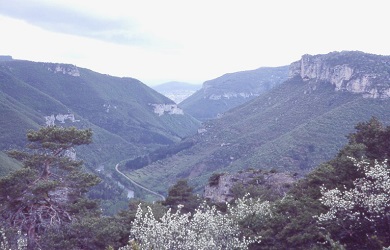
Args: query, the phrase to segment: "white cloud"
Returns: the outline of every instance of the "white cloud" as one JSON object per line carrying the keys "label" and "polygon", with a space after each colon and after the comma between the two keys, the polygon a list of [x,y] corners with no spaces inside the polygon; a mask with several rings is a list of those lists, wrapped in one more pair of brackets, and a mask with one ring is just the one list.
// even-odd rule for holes
{"label": "white cloud", "polygon": [[326,53],[337,50],[359,50],[370,53],[383,54],[390,54],[390,38],[387,33],[387,2],[382,0],[362,1],[320,1],[298,0],[253,1],[249,0],[237,1],[204,0],[192,1],[164,0],[127,1],[113,0],[109,1],[41,0],[24,1],[20,0],[0,0],[0,32],[4,34],[0,40],[0,54],[10,54],[16,58],[41,61],[50,61],[71,63],[100,72],[114,75],[135,77],[146,83],[159,83],[172,80],[200,83],[228,72],[252,69],[264,66],[279,66],[288,64],[299,59],[302,54]]}

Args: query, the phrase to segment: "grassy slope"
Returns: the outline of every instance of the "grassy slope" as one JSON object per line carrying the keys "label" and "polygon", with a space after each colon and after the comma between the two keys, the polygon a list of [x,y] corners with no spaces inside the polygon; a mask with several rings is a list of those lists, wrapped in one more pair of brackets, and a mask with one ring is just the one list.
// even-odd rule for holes
{"label": "grassy slope", "polygon": [[208,131],[204,134],[197,136],[198,143],[190,149],[131,173],[132,177],[147,186],[162,192],[175,182],[177,178],[189,177],[193,184],[200,188],[205,183],[212,172],[235,171],[251,167],[269,169],[276,168],[293,172],[303,173],[308,171],[319,163],[331,159],[340,147],[346,142],[345,135],[353,131],[354,127],[358,122],[367,120],[374,115],[386,123],[390,123],[390,100],[365,99],[358,95],[334,91],[332,85],[325,83],[315,83],[307,84],[298,79],[294,79],[270,91],[248,104],[239,107],[229,112],[222,118],[209,123],[205,126]]}
{"label": "grassy slope", "polygon": [[[175,141],[175,137],[169,134],[175,134],[175,129],[170,129],[167,125],[175,125],[173,120],[170,124],[163,123],[153,112],[153,106],[150,104],[161,103],[173,103],[172,101],[138,81],[138,80],[130,78],[119,78],[101,74],[85,69],[79,69],[81,77],[74,77],[60,73],[52,73],[46,68],[54,68],[53,64],[22,62],[17,61],[9,63],[17,64],[12,72],[19,77],[22,81],[26,82],[42,92],[54,98],[83,117],[89,120],[95,124],[132,141],[137,140],[141,141],[146,139],[139,135],[154,133],[158,136],[165,136],[169,140]],[[191,126],[191,132],[195,131],[198,123],[193,119],[186,115],[187,122],[186,126]],[[128,133],[129,130],[137,130],[133,133]],[[186,136],[191,133],[187,131]]]}
{"label": "grassy slope", "polygon": [[0,152],[0,177],[4,176],[13,171],[21,167],[20,163],[11,158],[8,157],[4,152]]}

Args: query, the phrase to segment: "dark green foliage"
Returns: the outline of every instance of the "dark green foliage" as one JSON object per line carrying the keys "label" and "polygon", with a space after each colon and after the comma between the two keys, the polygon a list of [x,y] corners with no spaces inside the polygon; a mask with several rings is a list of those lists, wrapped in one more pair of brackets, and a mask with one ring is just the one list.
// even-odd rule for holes
{"label": "dark green foliage", "polygon": [[163,145],[168,145],[196,132],[199,122],[188,115],[164,115],[160,116],[154,112],[153,104],[173,104],[172,101],[135,79],[129,78],[120,78],[102,74],[68,64],[42,63],[17,60],[10,61],[0,61],[0,114],[3,119],[0,120],[0,150],[7,150],[11,148],[23,148],[26,142],[25,133],[30,129],[37,129],[45,123],[45,117],[69,114],[74,115],[75,120],[54,121],[62,126],[76,126],[80,128],[92,128],[94,132],[94,143],[88,147],[80,147],[78,151],[80,158],[84,160],[86,167],[92,171],[101,167],[105,167],[106,174],[110,174],[110,170],[120,161],[142,155]]}
{"label": "dark green foliage", "polygon": [[[370,121],[358,124],[355,132],[349,135],[349,144],[342,149],[335,158],[321,165],[315,169],[304,178],[296,183],[285,198],[275,203],[273,208],[274,216],[266,223],[254,229],[263,237],[262,243],[259,245],[260,249],[313,249],[330,248],[331,241],[326,239],[330,236],[332,241],[345,244],[347,249],[380,249],[388,243],[378,240],[376,241],[372,238],[367,238],[366,235],[373,235],[369,227],[361,228],[361,232],[353,232],[330,224],[325,231],[319,227],[314,216],[316,216],[326,211],[326,207],[321,204],[319,200],[321,198],[320,187],[324,186],[329,189],[337,188],[342,189],[347,188],[351,188],[355,179],[362,177],[362,173],[358,171],[349,157],[354,157],[358,159],[363,156],[373,160],[372,156],[377,157],[378,152],[384,153],[388,148],[379,147],[372,141],[377,141],[381,145],[385,145],[381,141],[387,141],[387,132],[390,126],[386,127],[381,124],[376,118],[372,118]],[[350,239],[349,234],[353,234],[359,238],[359,242]]]}
{"label": "dark green foliage", "polygon": [[151,164],[130,174],[154,190],[163,191],[177,178],[189,178],[195,189],[200,190],[206,185],[209,177],[213,172],[235,172],[251,167],[258,169],[274,169],[304,175],[320,164],[333,158],[348,140],[345,136],[353,131],[356,124],[375,116],[386,124],[390,123],[390,99],[380,99],[364,98],[359,94],[354,94],[349,92],[335,91],[334,86],[328,82],[311,80],[304,82],[301,77],[293,78],[274,88],[265,94],[246,104],[232,109],[219,119],[203,123],[204,130],[193,138],[196,142],[192,147],[162,161]]}
{"label": "dark green foliage", "polygon": [[187,180],[183,179],[179,179],[176,184],[171,187],[168,192],[168,196],[166,198],[161,204],[169,208],[174,212],[178,209],[178,205],[183,205],[183,208],[181,210],[183,213],[192,212],[197,208],[200,203],[200,199],[193,193],[193,188],[189,186]]}
{"label": "dark green foliage", "polygon": [[27,235],[28,249],[35,249],[41,242],[41,237],[48,228],[59,228],[87,214],[98,214],[98,207],[96,202],[85,198],[86,193],[90,187],[95,185],[100,181],[96,176],[82,171],[82,162],[72,159],[69,150],[76,146],[91,143],[92,132],[90,129],[80,130],[74,128],[44,127],[37,131],[28,131],[27,138],[30,143],[26,151],[13,150],[9,152],[10,156],[23,162],[23,168],[13,172],[9,175],[0,179],[0,201],[1,225],[18,229]]}
{"label": "dark green foliage", "polygon": [[211,186],[217,186],[219,183],[220,177],[224,175],[224,173],[213,173],[209,178],[208,184]]}
{"label": "dark green foliage", "polygon": [[100,199],[100,206],[104,215],[108,216],[112,216],[116,214],[121,210],[127,209],[128,203],[128,197],[127,190],[121,187],[114,181],[109,177],[102,174],[97,175],[103,181],[90,189],[88,193],[88,198],[93,199]]}
{"label": "dark green foliage", "polygon": [[134,170],[139,169],[153,162],[164,159],[173,155],[181,151],[189,148],[193,146],[195,142],[188,140],[186,141],[182,141],[175,144],[169,145],[167,146],[163,146],[151,152],[147,155],[136,157],[135,159],[127,161],[125,165],[126,170]]}
{"label": "dark green foliage", "polygon": [[[356,199],[354,205],[350,207],[343,205],[344,209],[337,210],[342,202],[335,204],[336,209],[335,218],[330,220],[321,221],[317,223],[321,227],[321,232],[344,245],[349,249],[380,249],[390,245],[390,236],[389,199],[384,192],[387,189],[382,189],[385,183],[388,183],[386,179],[378,178],[378,174],[384,174],[374,170],[374,161],[365,166],[365,170],[355,167],[356,176],[361,175],[354,180],[354,184],[351,188],[337,187],[341,191],[354,189],[355,192],[353,197],[344,197],[340,200],[351,200]],[[381,200],[385,199],[383,203],[376,203],[377,199]],[[369,177],[366,176],[368,172],[375,173]],[[385,213],[378,212],[379,208]],[[362,201],[369,201],[369,204]],[[383,185],[381,189],[377,187]],[[369,140],[369,137],[364,138]],[[385,167],[390,167],[385,164]],[[327,207],[327,210],[332,209]],[[367,125],[371,123],[372,119]]]}
{"label": "dark green foliage", "polygon": [[3,152],[0,152],[0,177],[4,176],[17,169],[21,168],[21,163],[11,158]]}
{"label": "dark green foliage", "polygon": [[372,117],[369,122],[362,122],[357,125],[356,128],[360,133],[352,134],[348,137],[350,144],[357,143],[365,145],[366,147],[365,153],[368,158],[373,159],[381,160],[388,159],[390,155],[390,127],[385,127],[376,117]]}
{"label": "dark green foliage", "polygon": [[126,244],[128,240],[128,233],[130,228],[119,221],[119,217],[86,217],[81,220],[65,225],[60,228],[50,228],[45,232],[44,239],[45,239],[41,245],[42,249],[48,250],[53,249],[80,249],[99,250],[103,250],[110,246],[116,249]]}

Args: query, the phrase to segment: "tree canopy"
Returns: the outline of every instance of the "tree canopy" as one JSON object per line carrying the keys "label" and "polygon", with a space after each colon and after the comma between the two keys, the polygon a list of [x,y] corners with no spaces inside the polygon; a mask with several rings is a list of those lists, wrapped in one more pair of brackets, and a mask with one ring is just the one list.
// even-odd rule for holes
{"label": "tree canopy", "polygon": [[[101,217],[97,203],[87,198],[86,194],[91,187],[99,182],[98,177],[83,171],[82,161],[76,160],[74,146],[91,143],[92,130],[78,130],[73,128],[48,127],[27,133],[29,143],[26,150],[14,150],[7,153],[23,163],[23,167],[0,180],[0,236],[4,233],[4,229],[13,230],[13,235],[27,245],[27,249],[104,249],[110,246],[117,248],[125,245],[128,238],[132,241],[122,249],[152,248],[181,249],[226,249],[234,248],[249,249],[382,249],[390,246],[389,226],[390,210],[389,184],[390,176],[389,166],[386,160],[390,155],[390,126],[385,126],[374,117],[371,120],[357,124],[356,131],[348,135],[349,142],[333,159],[320,165],[294,184],[285,196],[268,201],[256,198],[256,193],[249,199],[245,196],[225,205],[223,209],[203,203],[188,184],[187,180],[182,179],[170,188],[166,200],[150,204],[137,200],[130,201],[129,209],[111,217]],[[4,248],[1,242],[0,249]]]}
{"label": "tree canopy", "polygon": [[168,192],[168,196],[166,198],[162,203],[162,205],[166,206],[174,211],[176,211],[177,210],[179,205],[182,205],[182,212],[185,213],[194,211],[200,203],[200,201],[198,197],[193,193],[193,188],[189,186],[187,180],[183,179],[178,180],[171,188],[170,188]]}
{"label": "tree canopy", "polygon": [[84,172],[82,168],[82,161],[76,160],[74,146],[92,143],[92,133],[91,129],[79,130],[73,127],[66,128],[50,126],[41,128],[37,131],[28,131],[27,136],[28,144],[26,150],[14,150],[7,152],[10,156],[22,162],[23,167],[0,180],[0,202],[1,224],[7,228],[13,228],[27,235],[27,249],[34,249],[40,246],[41,237],[47,230],[59,227],[77,220],[82,214],[92,210],[97,211],[97,204],[87,199],[85,195],[89,188],[99,183],[99,178],[92,174]]}

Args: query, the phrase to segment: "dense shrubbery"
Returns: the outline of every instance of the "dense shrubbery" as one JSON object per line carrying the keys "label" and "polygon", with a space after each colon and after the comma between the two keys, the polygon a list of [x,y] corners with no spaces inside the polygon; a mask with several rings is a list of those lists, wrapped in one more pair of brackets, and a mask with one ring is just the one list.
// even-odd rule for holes
{"label": "dense shrubbery", "polygon": [[[261,190],[250,197],[245,196],[223,206],[218,207],[203,202],[193,191],[186,180],[180,180],[169,189],[167,200],[153,204],[134,200],[130,202],[128,209],[109,217],[101,217],[97,211],[96,203],[80,197],[76,203],[67,205],[65,210],[77,220],[56,224],[53,228],[43,220],[36,228],[40,237],[38,243],[42,249],[64,248],[73,249],[105,249],[109,247],[127,249],[321,249],[380,249],[390,246],[390,170],[386,160],[390,155],[390,126],[386,127],[373,117],[370,121],[361,123],[356,126],[356,132],[348,136],[349,142],[334,159],[322,164],[296,183],[283,197],[270,201],[264,201],[265,191]],[[22,196],[30,193],[22,192],[36,174],[29,168],[24,168],[12,175],[1,179],[0,184],[8,188],[13,187],[14,201],[18,204],[15,194]],[[21,250],[32,235],[24,226],[12,230],[1,230],[0,249],[17,248],[19,243]],[[34,187],[33,192],[43,199],[40,204],[45,204],[45,192],[56,186],[55,182],[48,181]],[[2,229],[6,229],[11,219],[3,216],[7,211],[7,190],[2,188]],[[7,184],[11,179],[16,181],[17,186]],[[40,166],[34,161],[30,161],[28,166]],[[211,181],[217,181],[217,173]],[[243,186],[241,192],[247,191]],[[30,249],[38,248],[34,245]],[[253,196],[264,197],[259,199]]]}
{"label": "dense shrubbery", "polygon": [[273,217],[260,227],[255,227],[258,233],[263,236],[261,245],[258,246],[259,249],[284,249],[288,248],[303,249],[330,249],[332,244],[341,243],[348,249],[379,249],[390,245],[389,239],[376,241],[379,245],[374,246],[371,238],[365,237],[360,238],[359,244],[354,244],[349,237],[351,235],[371,235],[374,239],[380,236],[373,233],[370,227],[366,227],[360,233],[351,229],[348,233],[343,229],[330,222],[324,231],[323,226],[317,223],[317,216],[328,213],[328,207],[321,203],[321,199],[324,193],[320,191],[324,188],[328,190],[343,189],[355,189],[355,183],[365,177],[365,172],[356,167],[350,156],[359,159],[363,158],[372,161],[376,159],[382,159],[389,156],[390,148],[386,146],[389,141],[390,127],[384,127],[377,119],[373,118],[370,121],[361,123],[356,126],[356,132],[349,135],[349,142],[339,153],[334,159],[321,165],[315,169],[304,178],[297,182],[295,186],[290,190],[287,196],[273,204]]}
{"label": "dense shrubbery", "polygon": [[328,208],[326,212],[319,215],[317,218],[319,225],[324,227],[331,233],[338,232],[333,237],[338,238],[348,246],[356,249],[362,246],[366,246],[371,249],[380,248],[384,246],[390,246],[390,169],[386,161],[380,163],[376,161],[373,163],[366,161],[357,161],[353,159],[358,170],[363,172],[364,176],[355,180],[352,188],[348,189],[343,188],[343,190],[336,188],[328,190],[324,187],[321,188],[321,195],[320,202]]}

